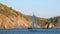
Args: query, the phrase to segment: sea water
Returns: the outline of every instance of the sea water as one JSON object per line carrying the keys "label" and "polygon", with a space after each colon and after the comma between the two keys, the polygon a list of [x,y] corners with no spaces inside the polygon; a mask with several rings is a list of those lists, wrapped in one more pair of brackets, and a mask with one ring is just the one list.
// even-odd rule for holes
{"label": "sea water", "polygon": [[53,29],[10,29],[0,30],[0,34],[60,34],[60,29],[59,28],[55,28]]}

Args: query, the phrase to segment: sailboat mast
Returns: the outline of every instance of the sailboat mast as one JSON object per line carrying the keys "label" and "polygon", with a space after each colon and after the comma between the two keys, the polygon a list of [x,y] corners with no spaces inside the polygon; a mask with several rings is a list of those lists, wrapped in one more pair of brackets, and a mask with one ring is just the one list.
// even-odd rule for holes
{"label": "sailboat mast", "polygon": [[35,16],[33,12],[32,23],[32,28],[34,28]]}

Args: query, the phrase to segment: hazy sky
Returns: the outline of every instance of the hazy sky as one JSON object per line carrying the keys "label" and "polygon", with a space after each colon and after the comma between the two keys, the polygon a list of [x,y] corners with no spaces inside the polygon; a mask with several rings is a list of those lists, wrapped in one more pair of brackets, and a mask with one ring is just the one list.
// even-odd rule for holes
{"label": "hazy sky", "polygon": [[0,0],[0,3],[2,3],[15,9],[18,10],[23,13],[28,15],[32,15],[33,13],[34,12],[36,16],[41,17],[47,18],[56,16],[60,16],[60,0]]}

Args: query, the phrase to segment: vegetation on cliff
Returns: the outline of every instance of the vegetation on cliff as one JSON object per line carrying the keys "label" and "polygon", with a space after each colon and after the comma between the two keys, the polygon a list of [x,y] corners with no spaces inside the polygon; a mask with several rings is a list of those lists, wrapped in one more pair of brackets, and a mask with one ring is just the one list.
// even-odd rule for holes
{"label": "vegetation on cliff", "polygon": [[[0,29],[4,29],[17,28],[26,28],[31,27],[32,17],[32,16],[25,15],[22,13],[13,9],[12,7],[9,7],[5,5],[0,3]],[[35,25],[37,20],[38,24],[38,28],[47,28],[45,27],[47,23],[51,23],[56,25],[56,23],[60,23],[60,17],[59,16],[57,17],[47,19],[38,17],[36,17],[35,23]]]}

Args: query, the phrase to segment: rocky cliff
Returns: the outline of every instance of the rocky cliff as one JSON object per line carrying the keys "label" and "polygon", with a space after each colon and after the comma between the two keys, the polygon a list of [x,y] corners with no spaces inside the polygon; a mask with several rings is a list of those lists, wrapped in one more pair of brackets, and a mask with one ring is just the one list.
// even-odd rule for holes
{"label": "rocky cliff", "polygon": [[[20,12],[20,11],[17,11],[13,9],[12,7],[9,7],[5,5],[0,3],[0,29],[12,29],[12,28],[28,28],[31,27],[31,22],[32,22],[32,16],[28,16],[28,15],[26,15]],[[55,18],[51,19],[50,17],[49,19],[41,18],[40,17],[36,17],[36,19],[35,19],[35,24],[34,25],[36,26],[36,20],[38,22],[38,25],[37,26],[38,26],[38,28],[47,28],[48,25],[48,23],[55,24],[56,25],[57,22],[54,22],[57,21],[56,19],[57,19],[57,18],[56,19]],[[58,22],[60,22],[60,19],[59,19],[60,17],[58,19]],[[54,20],[56,20],[54,21]],[[51,21],[49,22],[49,21]],[[60,24],[59,25],[60,25]],[[57,27],[57,26],[56,26]]]}
{"label": "rocky cliff", "polygon": [[0,3],[0,29],[4,29],[15,28],[25,28],[30,27],[30,24],[32,23],[28,23],[32,21],[28,18],[26,18],[28,17],[23,14],[15,10],[10,7],[7,7],[7,6]]}

